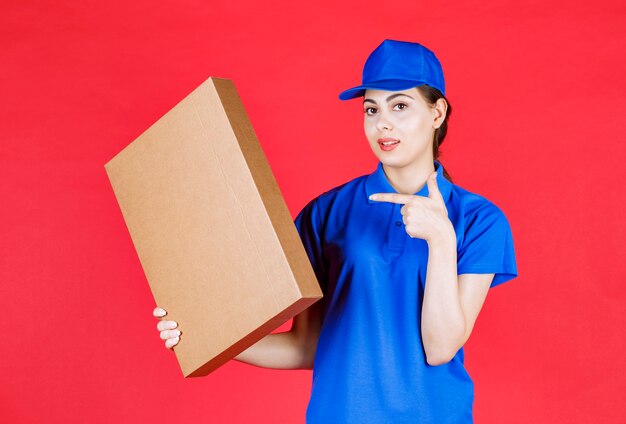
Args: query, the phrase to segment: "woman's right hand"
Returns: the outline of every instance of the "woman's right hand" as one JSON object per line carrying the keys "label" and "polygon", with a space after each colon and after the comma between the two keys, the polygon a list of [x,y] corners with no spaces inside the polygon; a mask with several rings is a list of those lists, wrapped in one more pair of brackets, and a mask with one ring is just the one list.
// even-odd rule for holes
{"label": "woman's right hand", "polygon": [[168,320],[162,320],[161,318],[165,316],[167,313],[163,308],[157,307],[153,310],[153,315],[158,318],[161,319],[157,325],[157,328],[160,333],[161,340],[165,340],[165,344],[166,348],[171,349],[178,343],[180,339],[181,331],[176,329],[178,325],[177,322]]}

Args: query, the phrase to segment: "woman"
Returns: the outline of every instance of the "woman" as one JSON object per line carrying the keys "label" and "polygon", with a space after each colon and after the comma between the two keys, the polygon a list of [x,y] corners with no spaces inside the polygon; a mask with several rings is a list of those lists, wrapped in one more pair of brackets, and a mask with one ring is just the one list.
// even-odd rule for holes
{"label": "woman", "polygon": [[[418,43],[385,39],[367,58],[361,85],[340,93],[341,101],[363,96],[364,130],[370,145],[379,162],[375,171],[334,188],[309,201],[294,221],[324,293],[324,298],[294,318],[292,331],[268,335],[234,359],[268,368],[313,368],[313,387],[306,415],[308,423],[472,423],[473,383],[464,366],[463,346],[468,339],[489,289],[517,276],[512,234],[506,217],[495,204],[452,183],[438,158],[452,107],[447,102],[442,68],[434,53]],[[161,321],[157,326],[168,348],[178,343],[180,334],[174,321]],[[166,311],[156,308],[155,316],[162,317]]]}

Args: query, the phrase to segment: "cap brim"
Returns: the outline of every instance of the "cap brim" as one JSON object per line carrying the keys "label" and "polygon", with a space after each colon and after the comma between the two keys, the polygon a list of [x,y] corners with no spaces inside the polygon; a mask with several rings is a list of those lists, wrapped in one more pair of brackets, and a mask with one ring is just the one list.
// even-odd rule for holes
{"label": "cap brim", "polygon": [[399,80],[382,80],[351,88],[340,93],[338,98],[341,100],[347,100],[358,97],[363,96],[366,89],[375,89],[391,91],[399,91],[426,84],[421,81]]}

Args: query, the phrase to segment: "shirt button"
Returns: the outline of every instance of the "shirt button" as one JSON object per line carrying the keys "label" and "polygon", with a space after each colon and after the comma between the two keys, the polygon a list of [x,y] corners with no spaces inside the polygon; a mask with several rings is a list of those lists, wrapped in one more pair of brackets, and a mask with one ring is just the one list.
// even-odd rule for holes
{"label": "shirt button", "polygon": [[400,221],[396,221],[395,224],[398,228],[399,227],[402,225],[402,222]]}

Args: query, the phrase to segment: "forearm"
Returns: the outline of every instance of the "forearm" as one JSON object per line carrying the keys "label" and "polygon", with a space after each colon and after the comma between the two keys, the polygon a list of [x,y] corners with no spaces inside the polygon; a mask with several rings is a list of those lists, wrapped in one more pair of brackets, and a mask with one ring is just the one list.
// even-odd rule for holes
{"label": "forearm", "polygon": [[457,263],[456,236],[451,225],[441,232],[441,236],[428,242],[429,251],[426,277],[425,290],[422,308],[421,325],[422,339],[428,363],[432,365],[438,365],[449,361],[460,347],[465,331],[465,320],[460,301],[457,273]]}
{"label": "forearm", "polygon": [[309,369],[311,368],[303,347],[290,331],[289,332],[273,333],[266,336],[234,358],[236,360],[260,367],[278,369]]}

